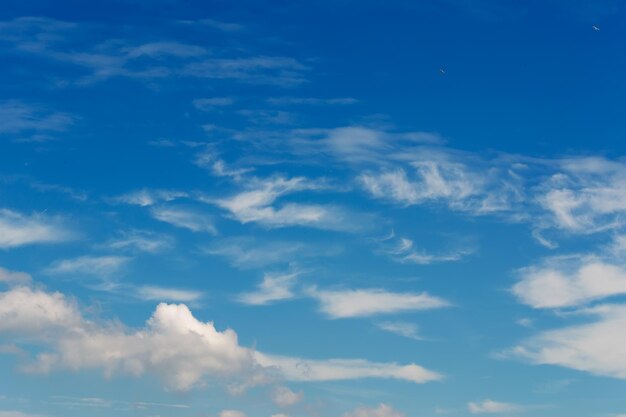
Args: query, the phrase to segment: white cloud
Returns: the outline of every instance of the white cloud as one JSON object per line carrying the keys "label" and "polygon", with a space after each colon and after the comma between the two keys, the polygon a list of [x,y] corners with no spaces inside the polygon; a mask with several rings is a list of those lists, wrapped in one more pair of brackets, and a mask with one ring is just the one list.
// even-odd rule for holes
{"label": "white cloud", "polygon": [[415,340],[423,340],[419,332],[418,326],[412,323],[404,322],[381,322],[376,324],[377,327],[382,330],[404,337]]}
{"label": "white cloud", "polygon": [[593,256],[577,256],[547,259],[542,265],[525,268],[520,271],[521,279],[511,289],[521,302],[535,308],[555,308],[579,306],[606,297],[626,294],[626,269],[621,265],[612,264]]}
{"label": "white cloud", "polygon": [[230,382],[244,387],[279,380],[310,381],[348,380],[366,378],[390,378],[420,383],[441,379],[441,375],[414,364],[376,363],[363,360],[339,359],[309,361],[301,358],[268,355],[239,345],[236,333],[230,329],[218,331],[212,322],[203,322],[196,319],[187,306],[161,303],[142,329],[128,329],[119,322],[101,323],[89,321],[82,316],[75,304],[62,294],[20,287],[0,293],[0,333],[11,333],[17,343],[24,338],[42,344],[41,352],[33,363],[27,364],[24,369],[31,372],[49,372],[56,369],[83,370],[102,370],[109,376],[120,373],[138,376],[148,373],[157,376],[172,390],[186,390],[209,381]]}
{"label": "white cloud", "polygon": [[284,386],[279,386],[274,389],[271,395],[272,400],[277,406],[282,407],[288,407],[293,405],[299,402],[303,399],[304,395],[303,391],[295,392]]}
{"label": "white cloud", "polygon": [[44,415],[38,414],[34,414],[26,413],[18,411],[12,411],[0,410],[0,417],[45,417]]}
{"label": "white cloud", "polygon": [[148,189],[139,190],[124,194],[113,199],[115,201],[127,204],[143,206],[150,206],[160,202],[167,202],[183,198],[188,197],[188,193],[180,191],[172,190]]}
{"label": "white cloud", "polygon": [[361,317],[386,314],[442,308],[449,306],[448,302],[440,298],[432,296],[426,293],[396,293],[378,289],[336,290],[318,290],[314,288],[308,290],[308,295],[318,300],[320,304],[320,311],[334,319],[340,318]]}
{"label": "white cloud", "polygon": [[481,402],[472,402],[468,403],[468,409],[472,414],[489,413],[507,413],[519,411],[523,408],[519,405],[508,403],[498,402],[488,399]]}
{"label": "white cloud", "polygon": [[346,105],[358,103],[358,100],[353,98],[348,97],[340,98],[326,98],[304,97],[276,97],[274,98],[270,98],[266,100],[269,104],[276,105]]}
{"label": "white cloud", "polygon": [[59,293],[49,293],[27,287],[17,287],[5,292],[0,292],[0,332],[8,332],[29,337],[43,337],[59,329],[73,328],[79,326],[81,322],[81,317],[76,304]]}
{"label": "white cloud", "polygon": [[537,198],[542,207],[551,213],[550,225],[559,228],[576,233],[591,233],[621,227],[623,223],[622,218],[626,211],[626,164],[597,157],[587,157],[585,158],[571,158],[558,161],[561,170],[542,183],[540,193]]}
{"label": "white cloud", "polygon": [[277,264],[288,264],[294,260],[336,255],[341,251],[340,247],[328,244],[323,247],[319,247],[306,243],[296,241],[262,240],[245,237],[239,238],[235,237],[223,239],[218,241],[212,246],[204,248],[204,252],[210,255],[225,257],[229,263],[238,268],[245,269],[262,267]]}
{"label": "white cloud", "polygon": [[255,358],[262,366],[274,369],[287,380],[296,381],[334,381],[373,378],[395,379],[419,383],[424,383],[443,379],[441,375],[415,364],[403,365],[392,363],[379,363],[358,359],[345,359],[311,360],[299,358],[264,354],[260,352],[255,352]]}
{"label": "white cloud", "polygon": [[150,285],[141,286],[136,289],[136,296],[141,299],[150,301],[154,300],[158,301],[181,302],[191,303],[197,301],[203,297],[203,293],[198,291],[173,288],[162,287]]}
{"label": "white cloud", "polygon": [[66,113],[50,112],[36,106],[29,105],[18,101],[6,101],[0,103],[0,134],[20,134],[24,132],[30,133],[64,131],[74,123],[74,117]]}
{"label": "white cloud", "polygon": [[104,277],[112,275],[116,273],[126,264],[131,260],[131,258],[122,256],[83,256],[77,258],[55,261],[51,266],[46,269],[46,272],[52,274],[80,274],[98,276]]}
{"label": "white cloud", "polygon": [[172,225],[190,230],[194,232],[206,232],[215,235],[217,234],[217,230],[214,224],[212,217],[192,210],[173,207],[159,207],[151,209],[151,215],[157,220],[168,223]]}
{"label": "white cloud", "polygon": [[219,417],[246,417],[246,415],[244,412],[237,410],[224,410],[220,412]]}
{"label": "white cloud", "polygon": [[7,249],[31,244],[44,243],[60,242],[69,240],[73,238],[73,234],[69,231],[60,225],[58,221],[42,215],[33,215],[29,216],[21,214],[17,212],[5,209],[0,209],[0,249]]}
{"label": "white cloud", "polygon": [[290,299],[296,296],[291,289],[295,284],[299,273],[282,274],[265,274],[263,280],[259,285],[257,291],[253,292],[244,293],[239,296],[238,299],[241,303],[252,305],[265,305],[277,301]]}
{"label": "white cloud", "polygon": [[172,239],[166,236],[158,235],[152,232],[135,230],[127,232],[122,232],[119,237],[108,242],[105,246],[114,250],[135,250],[140,252],[155,253],[161,252],[171,247],[172,245]]}
{"label": "white cloud", "polygon": [[292,203],[286,203],[279,207],[272,206],[278,198],[285,195],[306,190],[317,190],[325,188],[324,184],[308,180],[302,177],[287,179],[280,176],[262,180],[256,179],[250,181],[249,189],[229,198],[217,199],[203,198],[205,202],[212,203],[230,212],[231,216],[242,223],[256,222],[268,227],[304,226],[332,230],[352,231],[365,227],[363,216],[347,212],[339,207],[328,205]]}
{"label": "white cloud", "polygon": [[623,330],[626,326],[626,305],[614,305],[607,304],[577,312],[581,315],[592,318],[592,322],[542,332],[512,349],[508,350],[506,355],[522,358],[536,364],[542,364],[555,365],[587,372],[597,375],[626,379],[626,352],[623,347],[626,346],[626,334]]}
{"label": "white cloud", "polygon": [[458,261],[474,252],[474,249],[467,247],[458,249],[444,253],[429,253],[424,250],[414,248],[414,242],[410,239],[401,237],[397,238],[393,235],[385,239],[382,251],[390,256],[396,261],[404,263],[412,263],[422,265],[426,265],[434,263],[447,262],[453,262]]}
{"label": "white cloud", "polygon": [[391,406],[384,404],[380,404],[377,408],[372,408],[362,407],[357,409],[343,414],[343,417],[405,417],[405,414],[399,412],[395,410]]}
{"label": "white cloud", "polygon": [[32,277],[28,274],[23,272],[15,271],[11,271],[7,269],[0,267],[0,283],[2,282],[6,283],[10,285],[27,285],[32,281]]}

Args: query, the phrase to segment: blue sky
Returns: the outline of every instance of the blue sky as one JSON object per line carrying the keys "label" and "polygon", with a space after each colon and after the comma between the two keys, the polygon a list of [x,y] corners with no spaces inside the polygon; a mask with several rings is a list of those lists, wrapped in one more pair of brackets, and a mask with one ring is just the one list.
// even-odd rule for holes
{"label": "blue sky", "polygon": [[624,417],[626,413],[626,169],[623,115],[626,95],[625,12],[621,1],[539,1],[451,0],[331,2],[125,0],[99,2],[6,1],[0,13],[0,289],[0,417],[146,416],[153,417],[407,417],[490,415],[552,417]]}

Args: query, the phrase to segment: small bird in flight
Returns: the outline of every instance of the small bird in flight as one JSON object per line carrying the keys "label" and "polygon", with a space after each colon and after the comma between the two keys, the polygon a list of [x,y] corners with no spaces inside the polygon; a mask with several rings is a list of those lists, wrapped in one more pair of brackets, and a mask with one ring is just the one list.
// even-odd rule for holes
{"label": "small bird in flight", "polygon": [[446,72],[444,68],[442,66],[439,70],[440,75],[445,75]]}
{"label": "small bird in flight", "polygon": [[600,30],[599,26],[595,25],[592,25],[593,30],[597,31],[601,31]]}

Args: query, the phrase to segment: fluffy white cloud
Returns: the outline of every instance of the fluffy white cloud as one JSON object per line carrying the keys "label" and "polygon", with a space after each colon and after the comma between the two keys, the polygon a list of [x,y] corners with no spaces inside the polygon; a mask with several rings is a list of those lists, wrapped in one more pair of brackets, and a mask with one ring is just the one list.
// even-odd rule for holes
{"label": "fluffy white cloud", "polygon": [[602,305],[589,309],[579,311],[577,314],[593,318],[592,322],[542,332],[510,350],[507,354],[526,359],[534,363],[556,365],[604,376],[626,379],[626,350],[622,347],[626,345],[626,305]]}
{"label": "fluffy white cloud", "polygon": [[488,413],[507,413],[519,411],[523,408],[521,406],[514,404],[501,402],[497,402],[489,399],[487,399],[481,402],[472,402],[468,403],[468,411],[473,414]]}
{"label": "fluffy white cloud", "polygon": [[211,322],[204,323],[197,320],[185,305],[177,305],[159,304],[144,329],[133,331],[112,325],[102,327],[83,321],[80,331],[68,331],[56,340],[53,352],[40,354],[35,362],[28,369],[34,372],[47,372],[56,368],[64,368],[73,370],[88,369],[102,369],[108,375],[119,373],[139,375],[149,372],[157,375],[173,390],[187,390],[196,385],[201,384],[204,378],[232,378],[253,370],[254,364],[251,353],[248,349],[239,346],[235,332],[229,329],[219,332]]}
{"label": "fluffy white cloud", "polygon": [[539,266],[528,267],[520,271],[521,279],[512,289],[513,293],[518,297],[520,301],[535,308],[552,308],[569,307],[582,305],[594,300],[626,293],[626,269],[621,265],[612,264],[592,256],[575,256],[549,259]]}
{"label": "fluffy white cloud", "polygon": [[151,214],[155,219],[183,228],[196,232],[206,232],[215,235],[217,234],[217,230],[214,224],[212,217],[192,210],[173,207],[159,207],[151,209]]}
{"label": "fluffy white cloud", "polygon": [[32,281],[32,277],[28,274],[23,272],[15,271],[11,271],[7,269],[0,267],[0,283],[4,282],[5,283],[11,285],[23,285],[28,284]]}
{"label": "fluffy white cloud", "polygon": [[0,249],[7,249],[37,243],[46,243],[66,241],[71,239],[73,235],[70,231],[61,226],[57,220],[46,217],[42,215],[34,215],[28,216],[6,209],[0,209]]}
{"label": "fluffy white cloud", "polygon": [[441,375],[415,364],[403,365],[392,363],[379,363],[358,359],[306,360],[308,359],[264,354],[260,352],[255,352],[255,358],[262,366],[274,369],[287,380],[298,381],[333,381],[369,378],[382,378],[403,380],[418,383],[424,383],[442,379]]}
{"label": "fluffy white cloud", "polygon": [[48,372],[56,369],[85,370],[103,370],[106,375],[121,373],[137,376],[149,373],[157,376],[171,389],[186,390],[210,380],[230,383],[234,386],[247,386],[279,380],[308,381],[346,380],[365,378],[390,378],[420,383],[441,379],[441,375],[414,364],[376,363],[363,360],[338,359],[310,361],[302,358],[268,355],[239,345],[236,333],[230,329],[218,331],[212,323],[197,320],[186,305],[159,304],[154,313],[142,329],[128,329],[118,322],[98,323],[85,319],[72,301],[58,293],[50,293],[25,287],[19,287],[0,293],[0,333],[11,333],[16,341],[24,339],[41,344],[43,349],[34,362],[24,368],[31,372]]}
{"label": "fluffy white cloud", "polygon": [[0,332],[6,332],[27,337],[46,337],[57,330],[75,328],[81,324],[81,316],[75,303],[58,293],[48,293],[40,290],[27,287],[16,287],[4,292],[0,292]]}
{"label": "fluffy white cloud", "polygon": [[386,404],[380,404],[378,407],[374,408],[361,407],[349,412],[343,414],[343,417],[403,417],[406,415],[395,410],[390,406]]}
{"label": "fluffy white cloud", "polygon": [[404,293],[390,292],[380,289],[333,290],[320,290],[313,288],[307,291],[308,295],[318,300],[320,304],[320,311],[334,319],[338,318],[363,317],[384,314],[390,314],[403,312],[433,309],[446,307],[450,304],[443,299],[424,293]]}
{"label": "fluffy white cloud", "polygon": [[299,273],[291,273],[278,275],[270,274],[265,274],[262,282],[259,286],[257,291],[241,294],[238,298],[239,301],[245,304],[256,305],[265,305],[277,301],[289,299],[293,298],[295,295],[292,290],[292,287],[296,284],[296,279]]}
{"label": "fluffy white cloud", "polygon": [[303,399],[304,395],[302,391],[298,392],[295,392],[284,386],[279,386],[274,389],[271,396],[272,400],[277,406],[282,407],[287,407],[295,404],[299,402]]}

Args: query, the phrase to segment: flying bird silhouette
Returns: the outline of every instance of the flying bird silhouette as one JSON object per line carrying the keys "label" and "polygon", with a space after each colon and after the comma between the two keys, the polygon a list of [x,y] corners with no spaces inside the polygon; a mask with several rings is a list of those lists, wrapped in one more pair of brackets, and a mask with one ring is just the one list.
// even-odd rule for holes
{"label": "flying bird silhouette", "polygon": [[597,31],[601,31],[600,30],[599,26],[595,25],[592,25],[593,30]]}
{"label": "flying bird silhouette", "polygon": [[440,76],[441,75],[445,75],[446,72],[444,68],[443,67],[439,69]]}

